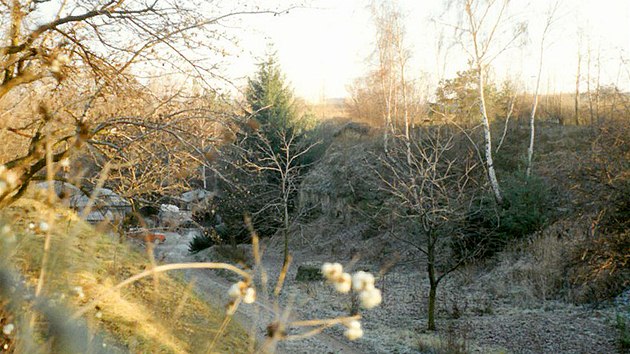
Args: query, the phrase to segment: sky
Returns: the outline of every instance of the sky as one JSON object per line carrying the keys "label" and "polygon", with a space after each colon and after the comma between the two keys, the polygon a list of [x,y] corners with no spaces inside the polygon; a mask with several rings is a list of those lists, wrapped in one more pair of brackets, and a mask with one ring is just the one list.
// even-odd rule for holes
{"label": "sky", "polygon": [[[348,87],[353,81],[374,69],[375,31],[368,6],[371,0],[241,0],[254,6],[286,9],[297,3],[305,4],[279,16],[265,15],[245,16],[226,26],[238,39],[238,45],[224,63],[225,74],[237,87],[245,88],[247,76],[253,76],[257,70],[256,63],[262,61],[271,50],[276,52],[280,65],[296,95],[314,103],[327,98],[349,97]],[[575,88],[578,46],[582,54],[582,77],[586,76],[587,58],[590,47],[591,59],[591,74],[594,78],[599,71],[602,84],[614,84],[630,92],[630,0],[510,0],[509,14],[515,20],[506,24],[508,31],[519,21],[527,22],[528,28],[523,45],[501,53],[492,64],[492,75],[499,81],[508,78],[521,82],[523,90],[533,91],[538,65],[540,37],[550,6],[557,1],[560,5],[548,34],[544,51],[544,62],[541,80],[541,93],[572,92]],[[445,5],[454,0],[396,0],[405,17],[406,35],[405,40],[412,55],[407,69],[408,79],[422,82],[427,91],[434,91],[439,80],[454,77],[458,71],[466,69],[469,58],[458,43],[437,55],[437,44],[440,33],[447,33],[446,38],[453,38],[450,25],[458,23],[454,12],[445,12]],[[228,2],[207,0],[199,10],[211,14],[222,4],[233,6]],[[60,0],[46,6],[44,12],[56,13]],[[585,90],[586,80],[582,80],[581,91]],[[601,65],[598,71],[597,57]]]}
{"label": "sky", "polygon": [[[244,32],[242,41],[245,51],[230,69],[235,77],[249,76],[256,70],[255,63],[266,55],[271,44],[277,53],[282,69],[297,95],[315,103],[323,98],[348,97],[347,87],[354,79],[366,74],[375,64],[369,60],[375,48],[375,33],[366,0],[311,0],[306,8],[295,9],[281,16],[259,16],[246,19],[248,30]],[[582,76],[586,75],[587,52],[590,46],[591,56],[591,76],[595,76],[598,53],[601,64],[601,83],[615,83],[626,90],[630,89],[630,0],[562,0],[546,40],[541,88],[542,92],[574,91],[577,66],[578,42],[582,52]],[[437,37],[440,31],[448,31],[448,24],[454,21],[444,14],[444,1],[398,0],[399,4],[406,17],[406,39],[412,53],[409,72],[413,78],[427,80],[432,86],[441,78],[453,77],[457,71],[466,68],[467,57],[458,45],[451,47],[445,60],[436,60]],[[502,53],[493,63],[493,72],[498,79],[509,77],[523,82],[523,89],[532,90],[537,70],[540,38],[548,10],[553,0],[513,0],[510,6],[511,14],[529,24],[524,46]],[[622,57],[627,60],[626,65],[620,65]],[[444,70],[436,70],[444,65]]]}

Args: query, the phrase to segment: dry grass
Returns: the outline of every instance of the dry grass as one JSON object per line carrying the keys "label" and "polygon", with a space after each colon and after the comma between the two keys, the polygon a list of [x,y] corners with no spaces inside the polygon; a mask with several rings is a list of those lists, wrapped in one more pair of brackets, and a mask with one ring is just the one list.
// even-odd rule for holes
{"label": "dry grass", "polygon": [[[41,270],[45,235],[41,230],[29,228],[29,222],[39,226],[41,221],[54,220],[50,233],[51,245],[42,294],[47,298],[53,299],[70,308],[77,308],[107,292],[113,286],[134,274],[140,273],[151,266],[150,258],[116,242],[115,238],[98,232],[90,225],[80,220],[74,212],[66,209],[48,206],[45,202],[35,199],[23,199],[3,211],[3,219],[10,225],[16,240],[11,251],[10,261],[25,279],[28,285],[35,286]],[[163,274],[141,280],[129,286],[104,297],[84,316],[91,331],[104,333],[132,352],[170,353],[205,352],[224,319],[225,310],[212,308],[190,292],[189,287],[181,281]],[[247,334],[240,326],[231,324],[213,349],[219,352],[244,352],[250,343]],[[35,327],[41,342],[49,339],[53,331],[39,321]],[[20,343],[22,333],[15,331],[13,343]],[[19,347],[14,347],[17,352],[21,351]]]}

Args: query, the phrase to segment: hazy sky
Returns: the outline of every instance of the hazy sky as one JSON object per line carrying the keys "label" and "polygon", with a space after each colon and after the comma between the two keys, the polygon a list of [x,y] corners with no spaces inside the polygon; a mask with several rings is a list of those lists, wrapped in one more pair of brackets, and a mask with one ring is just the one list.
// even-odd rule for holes
{"label": "hazy sky", "polygon": [[[235,75],[247,75],[256,70],[253,61],[264,56],[268,43],[274,44],[283,69],[298,95],[314,101],[322,97],[346,97],[346,86],[371,68],[368,59],[374,48],[374,32],[366,0],[311,0],[310,8],[293,10],[288,14],[280,16],[251,17],[246,20],[249,29],[243,40],[245,54],[230,67]],[[574,90],[577,63],[578,33],[582,33],[581,46],[583,54],[582,69],[585,78],[587,50],[590,45],[592,55],[591,72],[595,77],[597,56],[600,52],[602,84],[616,82],[625,89],[630,89],[630,0],[563,0],[547,40],[542,81],[542,91]],[[406,16],[407,41],[413,53],[409,69],[410,76],[427,79],[432,82],[437,81],[436,42],[437,34],[446,27],[435,22],[449,22],[443,15],[444,1],[398,0]],[[533,77],[536,73],[540,36],[551,0],[513,0],[510,6],[515,18],[529,22],[528,44],[501,55],[493,65],[497,77],[509,76],[520,79],[530,90],[533,86]],[[445,77],[452,77],[457,70],[465,69],[467,59],[460,46],[453,46],[447,55]],[[622,57],[628,60],[624,66],[620,65]]]}
{"label": "hazy sky", "polygon": [[[375,48],[375,33],[368,7],[370,0],[243,0],[252,5],[286,8],[297,2],[305,2],[307,7],[295,9],[281,16],[261,15],[247,16],[227,24],[230,31],[240,37],[239,46],[225,64],[227,74],[240,88],[246,85],[245,77],[255,74],[255,63],[264,58],[271,44],[277,52],[281,66],[297,95],[314,102],[322,98],[344,97],[348,95],[346,88],[356,79],[375,67],[369,59]],[[630,0],[560,0],[560,6],[547,40],[541,90],[553,92],[574,90],[578,47],[579,42],[583,55],[582,76],[586,78],[587,56],[589,47],[591,52],[591,73],[594,78],[598,71],[596,66],[598,55],[601,60],[601,84],[616,84],[623,89],[630,90]],[[459,45],[451,46],[446,56],[436,57],[437,39],[440,32],[445,32],[448,38],[453,36],[446,24],[456,22],[452,16],[444,13],[445,4],[451,0],[397,0],[406,18],[406,40],[413,55],[407,70],[410,79],[422,80],[430,95],[439,79],[453,77],[457,71],[465,69],[468,58]],[[528,22],[526,44],[502,54],[493,64],[493,72],[498,79],[509,77],[522,82],[526,89],[532,90],[538,62],[540,34],[544,26],[547,11],[556,0],[511,0],[510,12],[516,21]],[[210,1],[198,10],[212,14],[220,4],[233,5],[227,0]],[[55,13],[61,0],[57,0],[44,7],[44,12]],[[585,91],[586,80],[581,83]]]}

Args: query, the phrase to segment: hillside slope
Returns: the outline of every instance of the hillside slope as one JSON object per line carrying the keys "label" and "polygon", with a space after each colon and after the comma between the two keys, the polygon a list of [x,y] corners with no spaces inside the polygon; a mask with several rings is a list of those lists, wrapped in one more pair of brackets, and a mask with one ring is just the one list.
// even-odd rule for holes
{"label": "hillside slope", "polygon": [[[151,266],[150,256],[133,250],[81,220],[73,211],[49,205],[41,199],[23,199],[1,213],[3,222],[0,267],[3,276],[0,283],[0,319],[3,325],[13,325],[0,338],[0,345],[10,352],[26,353],[41,352],[95,352],[99,351],[112,352],[116,348],[125,352],[168,353],[207,352],[225,316],[223,309],[212,308],[191,292],[189,286],[171,274],[144,278],[114,293],[106,294],[109,288]],[[236,324],[231,324],[218,338],[212,352],[237,352],[246,350],[248,343],[247,333]],[[50,243],[40,297],[35,298],[48,231]],[[71,314],[94,299],[98,301],[78,320],[71,320]]]}

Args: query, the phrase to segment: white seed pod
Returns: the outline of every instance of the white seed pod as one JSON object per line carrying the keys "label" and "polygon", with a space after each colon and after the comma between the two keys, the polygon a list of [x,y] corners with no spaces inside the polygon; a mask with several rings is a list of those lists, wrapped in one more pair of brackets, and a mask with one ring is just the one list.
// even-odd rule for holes
{"label": "white seed pod", "polygon": [[230,287],[228,291],[228,296],[229,294],[230,298],[235,299],[241,297],[242,295],[240,287],[238,283],[235,283]]}
{"label": "white seed pod", "polygon": [[354,274],[352,278],[353,288],[354,291],[358,292],[374,288],[375,279],[373,275],[369,273],[363,271],[359,271]]}
{"label": "white seed pod", "polygon": [[349,273],[342,273],[335,281],[334,285],[336,290],[341,293],[347,293],[350,291],[352,284],[352,279]]}
{"label": "white seed pod", "polygon": [[345,326],[350,329],[361,329],[361,322],[357,320],[354,320],[344,323]]}
{"label": "white seed pod", "polygon": [[363,291],[359,293],[359,299],[363,308],[370,309],[375,307],[379,305],[382,301],[381,291],[377,288],[368,289]]}
{"label": "white seed pod", "polygon": [[[363,331],[360,326],[360,322],[358,328],[347,328],[344,333],[345,337],[349,339],[350,340],[355,340],[362,337],[363,335]],[[359,322],[357,321],[352,321],[355,322]]]}
{"label": "white seed pod", "polygon": [[335,280],[339,277],[340,277],[343,272],[343,266],[339,263],[324,263],[321,268],[321,272],[326,279],[331,280]]}
{"label": "white seed pod", "polygon": [[250,304],[255,302],[256,298],[256,293],[255,289],[250,287],[249,289],[248,287],[243,298],[243,302],[246,304]]}

